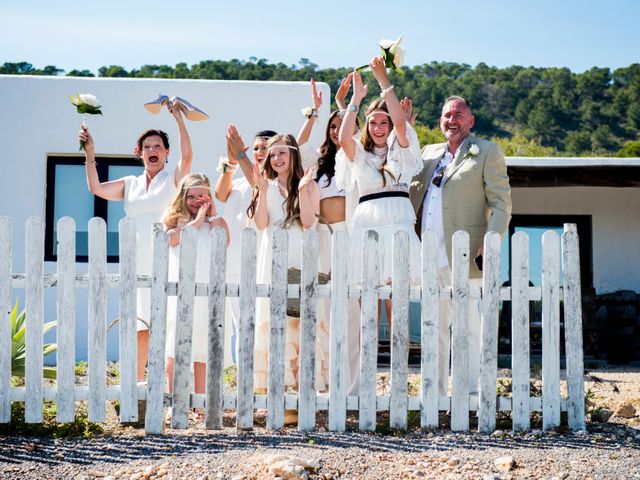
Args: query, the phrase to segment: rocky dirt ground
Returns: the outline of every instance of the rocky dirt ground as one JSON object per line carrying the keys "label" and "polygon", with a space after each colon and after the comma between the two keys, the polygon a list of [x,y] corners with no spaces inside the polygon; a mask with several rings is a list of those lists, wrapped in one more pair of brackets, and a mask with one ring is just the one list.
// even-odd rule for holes
{"label": "rocky dirt ground", "polygon": [[[163,436],[146,436],[141,429],[120,426],[113,420],[107,424],[105,433],[88,439],[57,439],[45,437],[0,436],[0,479],[90,479],[95,478],[140,480],[145,479],[260,479],[265,478],[356,479],[411,478],[436,479],[640,479],[640,368],[600,370],[585,378],[590,412],[601,420],[612,412],[606,423],[589,421],[586,431],[573,433],[562,429],[541,433],[534,415],[532,433],[511,434],[508,418],[500,418],[500,430],[490,435],[475,433],[453,433],[446,428],[433,432],[423,432],[415,428],[403,433],[386,430],[381,416],[382,433],[360,433],[351,427],[346,433],[327,432],[325,416],[319,415],[317,432],[306,434],[291,428],[271,433],[264,428],[264,418],[257,418],[257,427],[251,432],[235,431],[231,412],[226,419],[226,427],[221,431],[206,431],[202,423],[194,423],[188,431],[167,430]],[[442,414],[442,424],[445,428],[449,418]],[[350,425],[358,424],[355,415],[350,418]]]}

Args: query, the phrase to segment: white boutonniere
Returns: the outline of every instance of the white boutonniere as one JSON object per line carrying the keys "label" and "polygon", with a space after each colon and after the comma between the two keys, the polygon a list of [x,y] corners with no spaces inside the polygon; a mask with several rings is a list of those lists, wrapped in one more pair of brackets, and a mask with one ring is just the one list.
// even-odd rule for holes
{"label": "white boutonniere", "polygon": [[468,152],[466,156],[476,157],[480,152],[480,150],[477,144],[476,143],[472,143],[469,147]]}

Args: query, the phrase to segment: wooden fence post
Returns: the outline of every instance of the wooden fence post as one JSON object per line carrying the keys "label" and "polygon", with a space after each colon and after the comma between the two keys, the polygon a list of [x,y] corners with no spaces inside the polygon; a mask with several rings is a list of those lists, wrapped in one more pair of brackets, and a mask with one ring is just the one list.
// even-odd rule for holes
{"label": "wooden fence post", "polygon": [[347,388],[350,379],[347,361],[347,349],[348,295],[348,281],[347,262],[348,240],[346,231],[335,231],[332,237],[331,291],[330,338],[330,375],[329,398],[329,431],[344,431],[346,422]]}
{"label": "wooden fence post", "polygon": [[3,317],[4,321],[0,322],[0,423],[9,423],[11,419],[11,346],[12,342],[11,333],[11,326],[8,320],[12,310],[12,255],[11,222],[9,218],[4,216],[0,216],[0,313]]}
{"label": "wooden fence post", "polygon": [[452,331],[451,340],[452,362],[451,372],[452,378],[451,427],[452,431],[469,431],[469,350],[468,346],[469,322],[469,234],[464,231],[458,231],[453,234],[452,243],[453,257],[452,280]]}
{"label": "wooden fence post", "polygon": [[548,430],[558,427],[560,423],[560,395],[559,372],[560,367],[559,334],[560,329],[559,322],[559,282],[560,260],[560,248],[558,234],[553,231],[546,231],[542,237],[542,332],[543,356],[542,361],[543,403],[543,429]]}
{"label": "wooden fence post", "polygon": [[268,361],[267,417],[267,428],[271,430],[281,429],[284,424],[285,399],[284,394],[285,388],[284,384],[285,374],[285,318],[288,288],[287,273],[288,251],[288,234],[286,229],[278,228],[273,233],[271,294],[270,299],[269,350]]}
{"label": "wooden fence post", "polygon": [[137,346],[136,337],[137,333],[136,292],[137,277],[136,272],[136,227],[135,220],[129,217],[125,217],[119,221],[120,314],[119,329],[120,365],[127,368],[120,368],[120,422],[134,422],[138,420],[137,363]]}
{"label": "wooden fence post", "polygon": [[101,218],[95,217],[89,220],[89,281],[88,304],[88,321],[89,325],[88,334],[88,360],[89,392],[88,413],[89,421],[96,422],[104,422],[106,417],[106,298],[107,294],[106,277],[106,222]]}
{"label": "wooden fence post", "polygon": [[392,310],[391,329],[392,333],[391,352],[391,384],[390,407],[390,428],[407,429],[408,393],[407,383],[408,377],[409,329],[408,315],[409,311],[409,289],[410,269],[409,256],[409,236],[407,231],[399,231],[394,234],[393,246],[392,275]]}
{"label": "wooden fence post", "polygon": [[497,378],[499,306],[500,251],[501,237],[497,232],[488,232],[484,238],[483,263],[482,308],[482,320],[480,370],[480,379],[478,421],[478,430],[484,433],[489,433],[495,430],[496,420],[496,386]]}
{"label": "wooden fence post", "polygon": [[208,353],[205,406],[205,426],[209,429],[223,429],[224,383],[224,357],[226,274],[226,256],[227,236],[224,229],[218,227],[210,230],[209,280],[208,303],[209,320],[208,325]]}
{"label": "wooden fence post", "polygon": [[75,312],[76,242],[76,230],[75,221],[70,217],[63,217],[58,220],[57,227],[57,332],[57,383],[56,406],[56,422],[72,422],[75,416],[74,407],[75,363],[75,341],[76,319]]}
{"label": "wooden fence post", "polygon": [[581,286],[579,244],[576,224],[565,224],[565,231],[562,237],[562,243],[564,279],[563,297],[564,301],[564,318],[565,330],[566,372],[568,391],[567,407],[569,427],[575,431],[585,429],[584,393],[584,379],[582,321]]}
{"label": "wooden fence post", "polygon": [[158,434],[162,433],[164,422],[164,414],[165,364],[167,302],[168,258],[168,238],[161,223],[155,223],[153,227],[153,253],[150,319],[149,338],[147,406],[145,417],[145,432],[151,434]]}
{"label": "wooden fence post", "polygon": [[512,238],[512,283],[511,287],[512,297],[512,419],[513,431],[525,431],[530,429],[530,345],[529,324],[530,320],[529,277],[529,242],[528,235],[524,232],[516,232]]}
{"label": "wooden fence post", "polygon": [[438,241],[435,233],[430,230],[422,234],[422,287],[421,310],[421,415],[421,427],[427,429],[434,429],[438,428],[439,398],[438,380],[439,374],[438,370],[439,330],[439,291],[437,255],[438,251]]}

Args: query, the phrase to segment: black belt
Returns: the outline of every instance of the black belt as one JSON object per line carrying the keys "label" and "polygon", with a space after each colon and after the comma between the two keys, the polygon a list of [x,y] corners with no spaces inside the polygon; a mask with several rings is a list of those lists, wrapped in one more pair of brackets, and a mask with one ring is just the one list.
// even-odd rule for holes
{"label": "black belt", "polygon": [[410,198],[408,192],[402,191],[383,191],[381,192],[364,195],[359,198],[359,203],[361,203],[372,200],[381,198],[392,197],[397,197]]}

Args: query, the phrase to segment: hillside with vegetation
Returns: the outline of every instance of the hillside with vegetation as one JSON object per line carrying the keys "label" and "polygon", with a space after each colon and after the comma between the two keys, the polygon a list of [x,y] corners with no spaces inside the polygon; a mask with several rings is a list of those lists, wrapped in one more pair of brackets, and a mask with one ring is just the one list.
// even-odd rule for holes
{"label": "hillside with vegetation", "polygon": [[[481,135],[492,138],[502,145],[508,156],[605,156],[640,157],[640,63],[613,70],[595,67],[582,73],[574,73],[566,68],[542,68],[515,66],[500,68],[479,64],[475,67],[465,64],[434,62],[427,64],[402,68],[403,74],[389,73],[398,92],[411,98],[418,116],[417,127],[422,144],[443,140],[437,122],[443,100],[451,94],[463,95],[471,101],[476,119],[475,131]],[[97,74],[102,77],[213,79],[222,80],[306,81],[312,78],[329,84],[334,92],[349,68],[321,68],[307,59],[301,59],[298,65],[286,65],[252,57],[248,60],[206,60],[190,66],[182,62],[176,65],[146,65],[129,71],[116,65],[101,67]],[[54,66],[36,68],[25,61],[0,65],[0,74],[94,76],[92,72],[85,70],[65,71]],[[379,90],[376,82],[369,81],[370,96],[377,95]]]}

